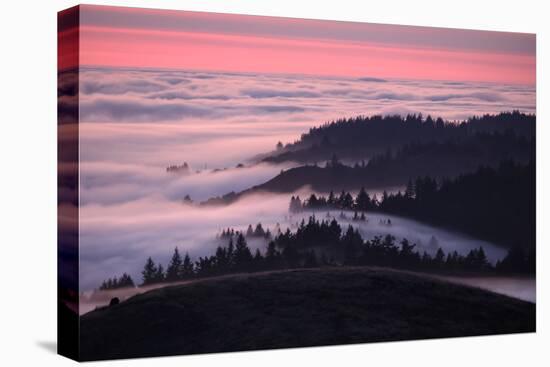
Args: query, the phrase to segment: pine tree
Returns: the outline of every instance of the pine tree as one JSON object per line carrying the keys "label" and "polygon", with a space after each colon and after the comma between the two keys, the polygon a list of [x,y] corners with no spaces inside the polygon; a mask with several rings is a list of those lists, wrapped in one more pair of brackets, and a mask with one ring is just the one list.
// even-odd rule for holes
{"label": "pine tree", "polygon": [[142,272],[143,285],[146,285],[154,283],[156,279],[155,277],[157,272],[157,268],[154,262],[151,257],[149,257],[146,262],[144,268]]}
{"label": "pine tree", "polygon": [[127,273],[123,273],[123,275],[119,278],[118,283],[118,287],[120,288],[131,287],[135,287],[135,285],[132,278]]}
{"label": "pine tree", "polygon": [[184,257],[183,263],[181,269],[181,279],[188,279],[194,276],[194,265],[191,261],[188,253],[186,253]]}
{"label": "pine tree", "polygon": [[263,237],[265,236],[265,232],[261,224],[262,223],[258,223],[255,228],[254,233],[253,232],[254,237]]}
{"label": "pine tree", "polygon": [[445,259],[445,255],[442,249],[440,248],[438,248],[437,252],[433,260],[434,264],[438,267],[439,267],[443,266]]}
{"label": "pine tree", "polygon": [[370,198],[368,194],[365,190],[363,186],[359,192],[355,200],[355,208],[362,211],[366,211],[370,209]]}
{"label": "pine tree", "polygon": [[234,253],[235,266],[240,270],[248,270],[249,267],[252,260],[252,256],[251,252],[243,235],[240,232],[236,241]]}
{"label": "pine tree", "polygon": [[256,249],[254,257],[253,256],[254,270],[256,270],[257,271],[262,270],[263,262],[264,259],[259,249]]}
{"label": "pine tree", "polygon": [[278,250],[277,252],[276,246],[274,241],[270,241],[267,248],[266,255],[265,254],[266,259],[271,261],[272,260],[276,259],[278,255]]}
{"label": "pine tree", "polygon": [[315,209],[318,208],[319,205],[317,197],[315,194],[311,194],[309,199],[307,201],[307,207],[311,209]]}
{"label": "pine tree", "polygon": [[177,281],[182,279],[182,259],[177,247],[176,247],[167,269],[166,274],[166,281],[173,282],[173,281]]}
{"label": "pine tree", "polygon": [[230,269],[234,267],[235,263],[235,249],[233,241],[233,237],[231,237],[228,245],[226,254],[228,259],[228,266]]}
{"label": "pine tree", "polygon": [[342,204],[342,207],[345,209],[352,209],[354,204],[354,200],[351,194],[348,191],[344,197]]}
{"label": "pine tree", "polygon": [[327,203],[330,207],[334,207],[336,203],[335,204],[335,199],[334,192],[331,190],[328,197],[327,202]]}
{"label": "pine tree", "polygon": [[154,276],[154,282],[156,283],[160,283],[164,281],[165,281],[165,274],[163,266],[160,263],[157,268],[157,270]]}
{"label": "pine tree", "polygon": [[253,230],[251,225],[249,225],[246,233],[246,237],[252,237],[254,234]]}

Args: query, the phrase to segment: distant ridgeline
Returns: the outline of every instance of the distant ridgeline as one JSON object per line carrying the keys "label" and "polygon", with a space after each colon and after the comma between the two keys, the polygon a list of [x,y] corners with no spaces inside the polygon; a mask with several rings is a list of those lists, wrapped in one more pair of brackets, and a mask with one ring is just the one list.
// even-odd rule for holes
{"label": "distant ridgeline", "polygon": [[[276,163],[288,160],[308,162],[301,166],[285,170],[268,181],[238,193],[233,192],[210,199],[202,204],[228,204],[249,193],[260,192],[291,193],[307,185],[317,192],[357,190],[361,187],[372,190],[405,185],[409,179],[424,176],[430,176],[438,179],[451,178],[467,172],[472,172],[483,166],[497,167],[500,163],[509,160],[524,164],[535,159],[535,116],[514,112],[473,118],[461,123],[449,123],[413,115],[405,117],[361,117],[330,123],[318,128],[313,128],[297,142],[284,148],[285,152],[264,159],[263,161]],[[354,164],[342,164],[342,159],[356,160]]]}
{"label": "distant ridgeline", "polygon": [[422,115],[392,116],[373,116],[369,117],[361,116],[333,121],[318,127],[313,127],[297,141],[278,149],[262,160],[266,162],[279,163],[287,161],[310,163],[325,161],[335,154],[342,159],[360,159],[401,147],[405,145],[432,142],[457,142],[470,140],[478,134],[504,133],[527,139],[533,138],[535,134],[535,128],[536,116],[515,111],[479,117],[472,117],[464,121],[445,121],[440,118],[434,119],[429,115],[425,119]]}
{"label": "distant ridgeline", "polygon": [[331,190],[356,190],[362,186],[373,189],[404,185],[411,178],[428,175],[439,178],[452,177],[465,172],[471,172],[482,166],[496,166],[504,160],[512,160],[520,162],[527,162],[535,158],[535,147],[533,142],[528,141],[524,138],[511,135],[498,133],[488,134],[476,134],[471,140],[460,142],[445,142],[417,143],[406,145],[394,154],[390,152],[373,156],[367,163],[363,162],[350,165],[342,164],[335,155],[324,166],[314,165],[306,165],[286,170],[268,181],[252,188],[247,191],[292,192],[309,185],[313,190],[325,192]]}
{"label": "distant ridgeline", "polygon": [[[228,241],[227,246],[218,246],[214,255],[201,257],[193,263],[188,254],[182,257],[176,248],[166,269],[160,264],[156,264],[151,258],[147,259],[142,272],[142,286],[167,282],[173,282],[236,273],[289,269],[337,266],[383,266],[420,271],[455,274],[474,273],[534,273],[534,259],[511,250],[505,258],[494,266],[489,263],[482,247],[470,251],[465,255],[454,252],[446,254],[440,247],[434,256],[415,250],[416,245],[405,239],[397,243],[394,235],[378,236],[365,241],[358,230],[349,224],[345,231],[335,219],[320,221],[311,215],[307,222],[303,219],[294,233],[288,229],[284,232],[278,231],[270,241],[263,254],[258,248],[253,254],[248,245],[245,235],[241,232],[228,229],[221,238]],[[100,290],[104,290],[120,288],[120,282],[109,280],[102,283]],[[124,279],[126,286],[133,287],[134,283],[125,273],[120,279]],[[249,236],[256,236],[253,232]]]}
{"label": "distant ridgeline", "polygon": [[520,249],[527,254],[532,252],[534,257],[536,236],[535,221],[536,198],[535,193],[536,169],[534,160],[524,165],[508,161],[501,163],[498,168],[482,167],[473,173],[461,175],[455,178],[440,181],[428,176],[409,181],[404,192],[389,194],[385,191],[380,198],[370,196],[363,187],[355,197],[349,192],[343,191],[337,196],[332,190],[328,196],[311,195],[303,201],[298,197],[292,196],[289,208],[291,212],[306,210],[348,210],[357,211],[354,218],[360,220],[363,212],[376,211],[408,217],[435,225],[460,231],[480,239],[491,241],[506,247]]}

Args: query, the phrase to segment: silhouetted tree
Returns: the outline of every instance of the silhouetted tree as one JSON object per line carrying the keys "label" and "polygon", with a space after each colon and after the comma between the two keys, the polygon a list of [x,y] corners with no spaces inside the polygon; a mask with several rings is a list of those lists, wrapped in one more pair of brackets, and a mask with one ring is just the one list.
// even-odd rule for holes
{"label": "silhouetted tree", "polygon": [[183,279],[183,271],[182,267],[183,263],[182,259],[177,247],[174,250],[174,252],[166,271],[166,281],[177,281]]}
{"label": "silhouetted tree", "polygon": [[250,268],[252,260],[252,256],[251,252],[243,235],[240,232],[236,241],[234,253],[234,257],[235,267],[239,270],[244,271],[248,271]]}
{"label": "silhouetted tree", "polygon": [[265,232],[261,224],[262,223],[258,223],[255,228],[253,233],[254,237],[263,237],[265,236]]}
{"label": "silhouetted tree", "polygon": [[156,273],[155,273],[154,277],[154,281],[155,283],[159,283],[165,281],[165,273],[162,264],[158,264]]}
{"label": "silhouetted tree", "polygon": [[355,200],[355,208],[362,211],[366,211],[372,209],[371,206],[371,200],[369,195],[366,191],[364,187],[361,187],[361,188]]}
{"label": "silhouetted tree", "polygon": [[183,279],[187,279],[193,277],[194,273],[194,266],[190,259],[189,255],[190,254],[186,253],[182,264],[181,271],[181,278]]}
{"label": "silhouetted tree", "polygon": [[251,225],[249,225],[246,232],[246,237],[252,237],[254,234],[253,230]]}
{"label": "silhouetted tree", "polygon": [[123,275],[119,278],[114,277],[102,282],[102,283],[99,288],[99,290],[110,290],[124,288],[135,287],[135,285],[132,278],[127,273],[123,273]]}
{"label": "silhouetted tree", "polygon": [[156,265],[152,259],[153,258],[149,257],[146,262],[144,268],[142,272],[142,281],[143,279],[142,285],[146,285],[150,284],[155,283],[157,279],[156,275],[158,270]]}

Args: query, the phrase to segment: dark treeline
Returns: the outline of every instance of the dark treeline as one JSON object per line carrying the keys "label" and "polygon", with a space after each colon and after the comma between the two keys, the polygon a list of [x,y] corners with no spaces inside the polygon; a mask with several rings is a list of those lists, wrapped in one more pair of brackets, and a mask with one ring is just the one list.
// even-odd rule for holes
{"label": "dark treeline", "polygon": [[339,155],[334,154],[328,161],[318,164],[310,164],[285,170],[270,180],[251,189],[252,191],[291,192],[307,185],[318,191],[358,189],[362,185],[371,189],[405,184],[409,178],[428,175],[436,177],[453,177],[461,173],[474,171],[481,166],[495,167],[504,160],[512,160],[522,163],[535,159],[535,149],[534,138],[527,139],[512,132],[504,133],[478,133],[464,140],[450,140],[438,142],[409,143],[397,149],[375,154],[367,161],[360,161],[352,165],[343,164]]}
{"label": "dark treeline", "polygon": [[123,288],[133,287],[136,285],[131,277],[131,276],[126,273],[124,273],[121,277],[117,278],[117,277],[110,278],[105,281],[100,285],[99,290],[109,290]]}
{"label": "dark treeline", "polygon": [[171,173],[185,174],[189,174],[190,172],[190,168],[187,162],[182,163],[184,164],[178,165],[171,165],[167,167],[166,168],[166,172]]}
{"label": "dark treeline", "polygon": [[[252,225],[249,225],[245,234],[246,239],[256,238],[262,238],[267,240],[271,240],[272,234],[269,229],[264,229],[261,223],[258,223],[253,230]],[[232,228],[228,228],[222,230],[221,234],[217,237],[223,239],[228,239],[234,237],[240,233],[240,232]]]}
{"label": "dark treeline", "polygon": [[535,136],[535,126],[536,116],[515,111],[470,118],[459,122],[455,121],[451,122],[429,116],[425,117],[421,115],[411,114],[404,117],[398,115],[392,116],[361,116],[336,120],[318,127],[312,128],[297,141],[278,150],[273,155],[264,159],[264,161],[271,162],[298,161],[303,163],[327,160],[331,155],[336,154],[343,158],[358,158],[362,156],[369,156],[412,143],[435,142],[440,142],[452,140],[464,140],[480,133],[509,133],[529,138]]}
{"label": "dark treeline", "polygon": [[430,177],[421,177],[408,183],[405,191],[389,194],[385,192],[380,198],[370,196],[363,187],[355,197],[350,192],[342,191],[338,196],[332,192],[326,197],[313,194],[303,202],[299,197],[292,196],[289,209],[293,212],[305,209],[316,210],[351,210],[360,212],[376,211],[409,217],[435,225],[455,229],[481,239],[491,241],[509,248],[512,256],[517,259],[507,265],[517,271],[535,273],[535,165],[534,160],[525,165],[517,164],[511,161],[500,163],[498,168],[481,167],[474,173],[461,175],[453,179],[437,180]]}
{"label": "dark treeline", "polygon": [[[231,192],[219,197],[211,198],[201,204],[214,205],[222,205],[230,203],[249,193],[264,192],[289,193],[310,185],[314,191],[343,190],[355,190],[364,185],[367,189],[404,185],[410,177],[416,177],[428,175],[439,178],[456,176],[465,172],[471,172],[481,166],[495,167],[504,160],[513,160],[523,164],[535,159],[535,116],[520,114],[516,112],[471,119],[461,125],[445,124],[440,129],[447,132],[435,139],[431,135],[416,139],[407,137],[402,144],[385,144],[383,138],[375,144],[357,134],[350,135],[352,141],[339,144],[328,143],[329,138],[323,139],[325,145],[316,145],[305,150],[284,152],[279,156],[266,158],[265,161],[276,162],[288,160],[307,163],[304,165],[281,171],[278,175],[263,183],[238,193]],[[389,130],[395,118],[403,124],[409,124],[406,119],[385,117],[378,120],[374,117],[367,120],[372,122],[341,122],[345,126],[377,125],[383,130],[387,128],[380,122],[389,122]],[[353,159],[356,163],[352,165],[343,164],[341,159]],[[412,115],[410,121],[418,121],[418,117]],[[501,128],[497,128],[497,120],[502,122]],[[309,154],[318,150],[319,154]],[[504,128],[516,125],[516,128]]]}
{"label": "dark treeline", "polygon": [[269,265],[278,268],[286,268],[328,266],[332,265],[355,266],[367,265],[376,266],[384,266],[424,271],[465,272],[482,272],[495,270],[487,260],[483,248],[473,249],[465,256],[454,252],[446,255],[440,247],[434,256],[427,253],[415,250],[416,245],[403,238],[398,244],[395,237],[390,235],[382,236],[376,236],[368,241],[364,239],[357,228],[349,225],[344,229],[335,219],[319,220],[314,216],[310,216],[307,221],[302,220],[294,233],[288,229],[269,243],[266,258],[270,258]]}
{"label": "dark treeline", "polygon": [[[439,247],[435,255],[417,251],[416,245],[403,238],[398,244],[394,235],[376,236],[369,240],[365,240],[356,228],[349,224],[345,230],[335,219],[320,221],[311,215],[307,222],[303,219],[294,233],[289,229],[276,235],[268,244],[263,254],[259,249],[253,252],[248,245],[245,235],[241,232],[232,230],[223,238],[228,240],[228,245],[219,245],[213,255],[200,257],[193,263],[187,253],[182,259],[177,247],[165,271],[162,264],[157,264],[149,257],[143,268],[141,286],[215,276],[234,273],[331,266],[382,266],[421,271],[431,271],[448,273],[517,272],[517,259],[508,257],[494,266],[489,263],[482,247],[470,251],[465,255],[454,252],[446,254]],[[113,289],[102,285],[101,289]],[[127,286],[134,287],[133,282]]]}

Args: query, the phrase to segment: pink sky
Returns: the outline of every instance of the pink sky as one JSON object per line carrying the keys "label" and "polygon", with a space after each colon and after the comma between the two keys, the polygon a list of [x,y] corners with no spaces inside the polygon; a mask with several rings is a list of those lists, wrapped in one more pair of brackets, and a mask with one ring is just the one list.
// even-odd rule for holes
{"label": "pink sky", "polygon": [[[98,6],[80,6],[80,65],[91,66],[164,68],[174,69],[297,74],[307,74],[361,77],[423,79],[535,84],[535,35],[527,34],[403,26],[221,14]],[[60,38],[71,35],[71,29],[63,29]],[[62,67],[74,67],[69,60]]]}

